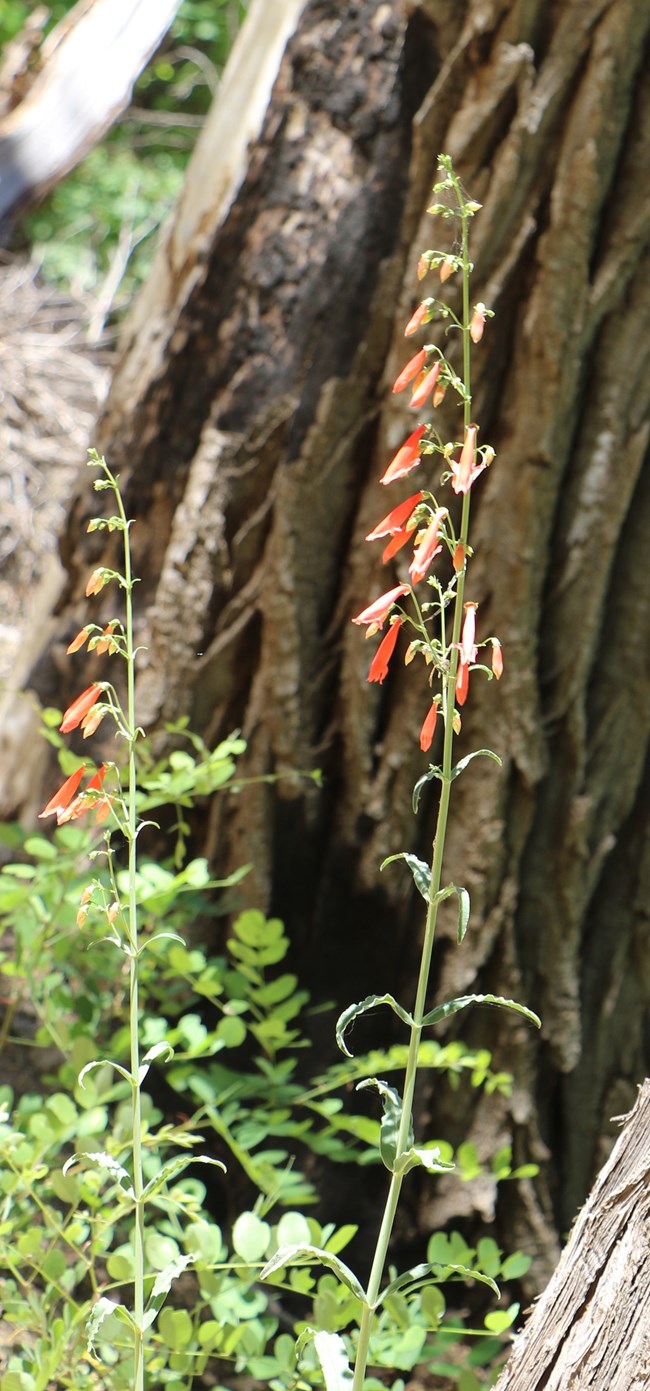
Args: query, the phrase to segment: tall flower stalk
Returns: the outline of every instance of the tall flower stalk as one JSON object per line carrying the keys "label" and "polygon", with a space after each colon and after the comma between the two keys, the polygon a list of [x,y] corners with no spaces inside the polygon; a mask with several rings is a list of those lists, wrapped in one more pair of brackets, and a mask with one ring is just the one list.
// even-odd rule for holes
{"label": "tall flower stalk", "polygon": [[[102,764],[82,792],[78,791],[86,770],[85,764],[74,771],[46,806],[40,816],[56,815],[58,825],[94,811],[98,824],[110,818],[126,840],[128,857],[128,887],[124,902],[117,896],[107,905],[100,883],[84,894],[76,922],[82,928],[92,903],[106,916],[111,939],[129,961],[129,1069],[111,1064],[131,1087],[131,1173],[112,1163],[111,1172],[117,1172],[123,1191],[132,1202],[134,1275],[132,1312],[107,1300],[99,1301],[97,1323],[110,1312],[119,1312],[132,1332],[134,1391],[144,1391],[145,1295],[145,1191],[142,1144],[142,1082],[148,1068],[141,1063],[139,1033],[139,971],[140,953],[136,888],[137,870],[136,747],[141,732],[136,725],[135,690],[135,649],[133,625],[133,579],[129,538],[130,524],[126,517],[118,482],[103,459],[91,450],[90,466],[101,469],[102,476],[94,482],[95,489],[113,492],[117,514],[109,518],[93,518],[89,524],[88,531],[109,530],[122,534],[124,572],[102,566],[92,572],[85,588],[89,600],[115,581],[124,595],[124,621],[114,618],[105,627],[89,622],[69,644],[70,655],[87,644],[89,652],[121,656],[126,666],[126,703],[123,707],[115,687],[108,681],[95,682],[78,696],[64,713],[60,729],[65,734],[80,728],[85,739],[94,733],[107,714],[111,717],[126,748],[126,791],[123,797],[116,765]],[[107,770],[117,790],[111,795],[103,789]],[[103,1065],[104,1059],[84,1068],[79,1082],[91,1068]]]}
{"label": "tall flower stalk", "polygon": [[[441,463],[440,487],[462,499],[457,531],[453,517],[458,505],[421,483],[419,490],[391,509],[368,535],[367,540],[388,539],[383,555],[385,564],[413,541],[413,553],[405,577],[368,604],[352,621],[365,627],[368,639],[381,631],[382,639],[369,668],[368,681],[384,682],[403,635],[408,639],[404,662],[423,659],[430,698],[418,737],[424,753],[432,746],[439,719],[443,727],[441,763],[430,765],[413,790],[416,811],[423,787],[432,779],[440,783],[436,830],[429,864],[404,851],[383,862],[405,861],[427,906],[418,979],[412,1011],[407,1011],[391,994],[373,995],[345,1010],[337,1023],[337,1042],[347,1054],[346,1030],[358,1016],[381,1005],[388,1005],[408,1028],[409,1039],[402,1095],[380,1078],[365,1082],[378,1090],[383,1108],[379,1150],[390,1179],[367,1287],[363,1289],[353,1272],[325,1251],[310,1247],[282,1248],[262,1272],[268,1276],[291,1264],[325,1264],[356,1295],[361,1307],[354,1368],[344,1368],[344,1349],[338,1335],[312,1335],[329,1391],[344,1385],[362,1391],[371,1350],[371,1337],[377,1308],[393,1289],[405,1293],[454,1276],[480,1279],[497,1290],[491,1278],[457,1265],[447,1271],[430,1264],[415,1267],[381,1287],[404,1177],[417,1165],[434,1174],[452,1169],[435,1148],[418,1146],[413,1135],[413,1106],[422,1031],[473,1003],[505,1006],[540,1024],[535,1014],[515,1002],[490,995],[466,995],[429,1009],[427,999],[439,905],[449,897],[457,899],[459,943],[467,930],[470,906],[466,888],[442,880],[452,783],[477,753],[501,761],[490,750],[477,750],[454,765],[454,741],[461,729],[461,710],[468,698],[471,672],[477,668],[498,679],[503,671],[502,647],[496,637],[477,638],[477,603],[465,598],[470,547],[469,532],[472,487],[495,458],[493,448],[478,442],[478,426],[472,421],[471,350],[481,339],[491,312],[482,303],[472,306],[470,296],[469,226],[480,206],[466,196],[449,158],[441,155],[431,214],[454,223],[454,249],[423,252],[418,265],[419,280],[437,269],[441,285],[455,275],[462,284],[460,312],[433,295],[420,303],[408,321],[404,336],[409,337],[434,319],[442,320],[448,335],[461,335],[462,367],[459,374],[436,343],[427,343],[414,354],[400,372],[393,388],[396,393],[411,387],[410,408],[418,411],[429,401],[435,410],[450,390],[462,404],[461,438],[445,442],[433,424],[419,424],[394,455],[380,481],[393,486],[428,461]],[[491,649],[490,668],[478,660],[481,647]]]}

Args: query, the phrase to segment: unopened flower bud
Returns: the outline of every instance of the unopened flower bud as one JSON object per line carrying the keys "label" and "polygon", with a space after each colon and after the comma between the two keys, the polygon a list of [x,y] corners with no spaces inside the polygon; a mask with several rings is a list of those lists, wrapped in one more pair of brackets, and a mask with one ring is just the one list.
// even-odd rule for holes
{"label": "unopened flower bud", "polygon": [[463,544],[459,542],[456,547],[453,556],[453,567],[456,573],[461,573],[465,565],[465,548]]}
{"label": "unopened flower bud", "polygon": [[483,335],[485,324],[485,305],[480,301],[475,307],[470,321],[469,330],[472,341],[476,344],[480,341]]}
{"label": "unopened flower bud", "polygon": [[503,661],[503,654],[500,641],[496,638],[492,638],[492,656],[491,667],[494,676],[498,681],[503,673],[504,666]]}
{"label": "unopened flower bud", "polygon": [[439,268],[439,276],[441,283],[444,283],[454,272],[456,268],[454,257],[449,256],[442,261]]}

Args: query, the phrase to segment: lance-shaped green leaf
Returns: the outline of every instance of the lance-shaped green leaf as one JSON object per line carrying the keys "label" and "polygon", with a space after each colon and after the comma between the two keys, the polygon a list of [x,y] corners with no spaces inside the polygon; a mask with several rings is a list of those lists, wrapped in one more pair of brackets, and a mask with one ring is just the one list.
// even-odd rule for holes
{"label": "lance-shaped green leaf", "polygon": [[195,1262],[196,1257],[194,1253],[179,1255],[166,1265],[164,1269],[157,1274],[148,1298],[143,1323],[144,1330],[152,1325],[173,1283],[187,1267]]}
{"label": "lance-shaped green leaf", "polygon": [[430,767],[426,774],[422,775],[417,781],[413,789],[412,802],[414,814],[417,814],[421,794],[426,784],[432,780],[437,779],[444,781],[443,769],[438,765]]}
{"label": "lance-shaped green leaf", "polygon": [[502,766],[502,759],[490,749],[479,749],[467,755],[458,762],[453,768],[450,776],[452,781],[459,776],[474,758],[481,756],[485,756],[493,760],[500,766]]}
{"label": "lance-shaped green leaf", "polygon": [[178,1156],[166,1162],[158,1173],[148,1182],[143,1191],[143,1199],[149,1199],[172,1179],[190,1165],[202,1163],[215,1166],[226,1172],[226,1167],[220,1160],[204,1155],[191,1155]]}
{"label": "lance-shaped green leaf", "polygon": [[340,1334],[319,1330],[308,1327],[302,1331],[296,1345],[298,1356],[308,1343],[313,1343],[321,1368],[327,1391],[349,1391],[353,1381],[353,1374],[349,1363],[345,1344]]}
{"label": "lance-shaped green leaf", "polygon": [[422,1021],[423,1027],[438,1023],[472,1004],[487,1005],[506,1008],[514,1011],[522,1015],[538,1027],[541,1027],[541,1020],[533,1011],[513,1000],[489,994],[473,994],[456,998],[444,1003],[430,1011]]}
{"label": "lance-shaped green leaf", "polygon": [[411,871],[416,887],[424,899],[428,902],[431,879],[431,871],[429,865],[414,855],[406,852],[401,852],[388,857],[380,864],[380,873],[388,865],[396,861],[403,860],[408,866]]}
{"label": "lance-shaped green leaf", "polygon": [[438,891],[434,898],[436,904],[441,902],[453,894],[457,895],[459,904],[457,934],[460,945],[466,932],[470,913],[470,901],[469,892],[463,887],[452,883]]}
{"label": "lance-shaped green leaf", "polygon": [[135,1194],[128,1171],[112,1156],[105,1152],[79,1152],[72,1155],[64,1164],[62,1170],[63,1175],[66,1176],[74,1165],[89,1161],[92,1167],[108,1173],[118,1183],[124,1195],[135,1201]]}
{"label": "lance-shaped green leaf", "polygon": [[320,1264],[331,1270],[344,1285],[363,1303],[367,1302],[365,1293],[359,1281],[350,1268],[332,1253],[312,1245],[301,1243],[281,1246],[265,1265],[260,1273],[260,1279],[265,1280],[286,1267],[293,1266]]}
{"label": "lance-shaped green leaf", "polygon": [[453,1162],[445,1161],[440,1158],[440,1151],[437,1147],[427,1148],[412,1147],[400,1156],[399,1162],[396,1166],[396,1171],[405,1174],[415,1167],[423,1167],[428,1173],[446,1173],[454,1170],[456,1166]]}
{"label": "lance-shaped green leaf", "polygon": [[117,1302],[105,1296],[101,1296],[93,1305],[86,1326],[87,1349],[91,1356],[94,1352],[99,1331],[104,1320],[111,1315],[115,1314],[119,1306]]}
{"label": "lance-shaped green leaf", "polygon": [[417,1288],[430,1284],[441,1284],[454,1279],[468,1279],[488,1286],[498,1297],[500,1293],[498,1285],[489,1276],[460,1264],[443,1265],[436,1263],[422,1263],[404,1272],[389,1283],[382,1291],[375,1307],[379,1307],[387,1297],[398,1292],[411,1293]]}
{"label": "lance-shaped green leaf", "polygon": [[342,1052],[348,1057],[353,1057],[345,1041],[345,1032],[353,1020],[379,1005],[387,1004],[401,1020],[409,1026],[413,1026],[414,1021],[409,1013],[399,1005],[391,994],[370,995],[361,1002],[349,1006],[340,1016],[336,1025],[336,1041]]}
{"label": "lance-shaped green leaf", "polygon": [[[383,1109],[383,1114],[380,1129],[380,1156],[387,1169],[391,1172],[395,1172],[397,1165],[397,1145],[402,1113],[402,1099],[396,1090],[380,1079],[373,1077],[362,1081],[357,1086],[357,1090],[373,1087],[377,1089],[381,1097]],[[412,1123],[410,1123],[407,1143],[410,1148],[413,1144],[414,1138]]]}
{"label": "lance-shaped green leaf", "polygon": [[132,1087],[134,1086],[133,1078],[130,1072],[125,1069],[122,1065],[109,1059],[98,1059],[90,1062],[83,1067],[79,1073],[78,1080],[80,1087],[84,1090],[86,1077],[93,1070],[107,1066],[112,1068],[116,1072]]}

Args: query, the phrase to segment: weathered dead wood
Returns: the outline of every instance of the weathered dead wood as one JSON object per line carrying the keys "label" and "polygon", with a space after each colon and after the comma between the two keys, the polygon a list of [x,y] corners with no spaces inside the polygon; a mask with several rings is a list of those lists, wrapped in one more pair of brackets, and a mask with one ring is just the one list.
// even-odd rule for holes
{"label": "weathered dead wood", "polygon": [[40,52],[40,70],[24,99],[0,121],[0,228],[7,225],[9,217],[28,202],[37,201],[98,142],[130,100],[133,83],[161,41],[177,11],[180,0],[81,0],[53,31]]}
{"label": "weathered dead wood", "polygon": [[[650,89],[642,80],[650,33],[650,6],[629,0],[498,0],[414,5],[287,0],[281,36],[241,118],[247,137],[232,152],[226,108],[215,111],[151,283],[133,317],[97,441],[125,483],[140,574],[141,719],[156,728],[185,713],[208,740],[240,724],[249,740],[248,773],[322,766],[322,791],[256,785],[227,810],[216,801],[197,830],[203,850],[222,866],[254,860],[247,892],[285,916],[303,975],[336,1000],[392,985],[408,997],[421,920],[409,881],[391,868],[377,884],[378,863],[396,848],[428,853],[435,806],[427,799],[414,825],[409,794],[422,766],[417,738],[424,688],[399,666],[380,690],[367,688],[368,652],[347,620],[389,581],[362,539],[386,506],[377,477],[405,432],[404,412],[388,389],[405,353],[401,329],[415,301],[417,253],[439,235],[425,213],[438,150],[448,150],[484,210],[475,227],[476,294],[497,310],[476,363],[476,416],[499,456],[476,490],[472,588],[483,634],[500,633],[508,665],[499,689],[475,682],[463,718],[464,748],[495,747],[505,768],[480,760],[456,783],[446,873],[472,892],[472,932],[457,952],[452,921],[442,924],[434,990],[446,996],[477,987],[511,994],[536,1008],[545,1022],[541,1049],[526,1027],[492,1016],[463,1020],[463,1037],[488,1045],[516,1077],[513,1097],[421,1096],[421,1119],[433,1133],[474,1140],[482,1157],[510,1142],[515,1160],[552,1158],[538,1185],[511,1186],[501,1201],[489,1176],[475,1187],[412,1185],[412,1221],[426,1229],[475,1209],[497,1218],[503,1243],[535,1250],[540,1284],[555,1266],[559,1242],[602,1159],[611,1113],[624,1109],[647,1066],[648,888],[650,881],[650,592],[646,582],[650,505],[650,208],[644,174],[650,127]],[[101,559],[101,537],[82,537],[89,505],[86,477],[62,544],[69,579],[55,620],[59,643],[38,662],[31,684],[50,702],[73,697],[82,667],[63,663],[64,644],[84,620],[86,571]],[[458,420],[446,402],[439,429],[455,438]],[[254,6],[235,61],[254,44]]]}
{"label": "weathered dead wood", "polygon": [[650,1383],[650,1209],[650,1081],[645,1082],[611,1154],[576,1222],[555,1273],[514,1344],[513,1351],[494,1391],[596,1391],[645,1391]]}

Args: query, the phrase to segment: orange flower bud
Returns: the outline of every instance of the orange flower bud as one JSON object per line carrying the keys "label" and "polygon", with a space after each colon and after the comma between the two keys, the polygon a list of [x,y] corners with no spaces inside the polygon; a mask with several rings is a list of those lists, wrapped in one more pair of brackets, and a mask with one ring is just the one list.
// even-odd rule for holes
{"label": "orange flower bud", "polygon": [[469,327],[470,336],[475,345],[480,341],[483,335],[485,324],[485,305],[480,301],[474,308]]}
{"label": "orange flower bud", "polygon": [[409,360],[398,376],[393,386],[392,390],[393,394],[397,393],[403,390],[414,378],[418,376],[425,364],[427,356],[426,349],[423,348],[413,357]]}
{"label": "orange flower bud", "polygon": [[93,571],[88,580],[85,591],[86,597],[98,594],[108,582],[108,576],[104,568],[100,567]]}
{"label": "orange flower bud", "polygon": [[83,647],[88,638],[89,634],[87,628],[82,628],[68,646],[66,650],[67,655],[75,653]]}
{"label": "orange flower bud", "polygon": [[439,269],[439,275],[441,283],[443,283],[456,271],[456,266],[454,258],[448,255],[441,263]]}
{"label": "orange flower bud", "polygon": [[432,742],[438,715],[438,702],[434,700],[422,725],[420,733],[420,747],[423,752],[428,751]]}
{"label": "orange flower bud", "polygon": [[492,654],[491,667],[494,676],[498,681],[503,673],[504,668],[502,647],[500,641],[496,638],[492,638]]}

